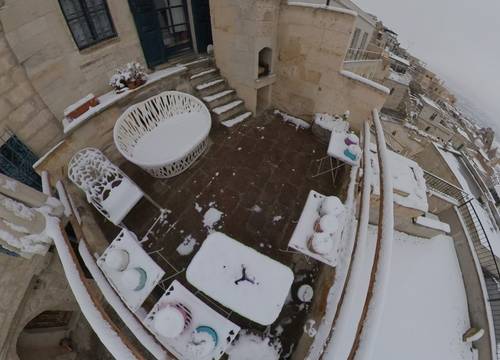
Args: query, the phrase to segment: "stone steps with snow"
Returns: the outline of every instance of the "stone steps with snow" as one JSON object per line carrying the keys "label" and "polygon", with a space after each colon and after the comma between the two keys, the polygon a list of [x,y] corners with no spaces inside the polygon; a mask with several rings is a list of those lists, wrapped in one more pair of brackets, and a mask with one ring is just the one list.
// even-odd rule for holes
{"label": "stone steps with snow", "polygon": [[198,85],[209,82],[216,79],[221,78],[219,71],[217,68],[203,68],[203,71],[201,71],[190,76],[190,81],[192,86],[196,87]]}
{"label": "stone steps with snow", "polygon": [[213,114],[218,122],[222,122],[232,118],[235,116],[240,114],[246,111],[243,100],[238,99],[222,105],[214,108],[211,110]]}
{"label": "stone steps with snow", "polygon": [[191,70],[198,68],[205,67],[209,66],[211,61],[209,60],[212,60],[208,57],[201,57],[191,61],[178,63],[177,66],[183,66]]}
{"label": "stone steps with snow", "polygon": [[227,85],[225,79],[219,77],[219,78],[212,79],[209,81],[196,85],[195,88],[198,92],[201,97],[203,97],[217,93],[225,89]]}
{"label": "stone steps with snow", "polygon": [[226,127],[232,127],[248,119],[252,116],[252,112],[248,112],[250,111],[239,114],[227,120],[221,122],[221,124],[225,126]]}
{"label": "stone steps with snow", "polygon": [[233,89],[226,89],[222,91],[208,96],[203,97],[202,99],[207,105],[210,109],[212,109],[220,106],[230,102],[236,99],[236,91]]}

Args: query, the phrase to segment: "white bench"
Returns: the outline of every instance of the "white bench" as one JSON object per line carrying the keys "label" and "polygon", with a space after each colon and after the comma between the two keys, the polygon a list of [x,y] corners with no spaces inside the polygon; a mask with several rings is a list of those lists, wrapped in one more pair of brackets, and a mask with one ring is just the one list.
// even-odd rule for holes
{"label": "white bench", "polygon": [[132,106],[127,109],[117,121],[114,127],[114,141],[119,151],[126,159],[139,166],[155,177],[168,178],[179,174],[189,168],[206,149],[208,144],[208,136],[211,126],[211,117],[209,111],[202,101],[191,95],[176,91],[167,91]]}

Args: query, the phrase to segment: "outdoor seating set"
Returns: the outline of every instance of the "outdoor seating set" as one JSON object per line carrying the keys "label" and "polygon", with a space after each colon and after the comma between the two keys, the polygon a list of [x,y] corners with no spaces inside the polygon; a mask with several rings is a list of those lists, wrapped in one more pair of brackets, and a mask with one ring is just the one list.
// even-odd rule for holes
{"label": "outdoor seating set", "polygon": [[[344,204],[336,196],[325,196],[311,189],[298,222],[289,242],[288,247],[317,260],[333,267],[337,265],[339,250],[339,243],[342,237],[344,226],[346,220],[345,216],[346,210]],[[353,133],[349,132],[349,123],[340,117],[326,114],[316,114],[315,121],[316,128],[320,128],[330,133],[327,151],[327,155],[317,160],[317,170],[313,178],[330,173],[334,183],[339,169],[345,165],[358,166],[361,156],[361,150],[358,137]],[[321,132],[322,138],[325,132]]]}
{"label": "outdoor seating set", "polygon": [[[68,175],[71,181],[85,192],[88,201],[105,217],[114,224],[122,228],[119,234],[97,260],[97,264],[114,289],[129,309],[139,317],[139,310],[156,286],[161,286],[172,277],[162,280],[166,272],[151,257],[142,246],[142,241],[123,224],[123,219],[143,196],[148,199],[165,214],[162,208],[149,197],[98,149],[85,147],[74,155],[69,164]],[[214,232],[207,237],[187,268],[186,280],[200,291],[229,309],[261,325],[268,326],[276,320],[285,302],[294,278],[293,272],[286,266],[219,232]],[[119,150],[127,159],[141,166],[152,175],[158,177],[171,177],[187,169],[206,149],[210,127],[210,114],[203,103],[190,95],[177,92],[166,92],[129,108],[117,121],[114,131],[114,139]],[[210,307],[177,280],[173,280],[148,314],[141,319],[145,327],[172,353],[180,359],[219,359],[240,331],[240,327],[224,317]]]}

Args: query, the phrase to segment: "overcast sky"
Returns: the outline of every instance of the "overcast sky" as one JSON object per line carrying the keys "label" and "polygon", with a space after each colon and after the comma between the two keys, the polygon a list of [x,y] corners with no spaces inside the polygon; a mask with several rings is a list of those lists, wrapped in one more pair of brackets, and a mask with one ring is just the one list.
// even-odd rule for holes
{"label": "overcast sky", "polygon": [[475,107],[484,110],[489,119],[485,119],[496,131],[498,139],[500,132],[500,0],[420,0],[416,1],[396,0],[354,0],[361,8],[377,16],[387,26],[399,34],[399,40],[411,53],[427,63],[430,69],[438,74],[449,86],[452,91],[460,93],[473,103]]}

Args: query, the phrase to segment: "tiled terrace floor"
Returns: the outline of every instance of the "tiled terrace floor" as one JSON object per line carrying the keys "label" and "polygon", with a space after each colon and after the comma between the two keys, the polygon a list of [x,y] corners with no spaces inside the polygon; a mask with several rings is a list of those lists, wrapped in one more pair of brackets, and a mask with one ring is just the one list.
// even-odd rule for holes
{"label": "tiled terrace floor", "polygon": [[[291,351],[292,344],[297,344],[303,335],[303,325],[306,320],[312,318],[318,323],[325,305],[326,293],[334,276],[334,270],[311,259],[285,251],[308,194],[311,189],[327,195],[337,195],[344,201],[348,176],[346,168],[342,168],[334,186],[329,175],[310,178],[315,169],[314,161],[326,154],[326,146],[318,142],[309,130],[295,129],[270,113],[230,129],[222,128],[213,128],[210,136],[212,145],[193,167],[179,176],[164,180],[156,179],[129,163],[122,163],[121,168],[162,206],[170,211],[165,222],[155,227],[144,245],[150,251],[160,250],[161,254],[180,269],[185,268],[207,235],[209,230],[203,226],[203,214],[212,206],[225,214],[214,229],[222,232],[268,256],[287,265],[294,271],[296,285],[306,282],[316,287],[315,302],[312,309],[292,300],[286,304],[279,318],[270,330],[272,335],[278,324],[284,329],[280,337],[284,354]],[[146,202],[141,202],[125,220],[125,224],[140,236],[144,235],[153,218],[158,212]],[[190,255],[180,256],[175,249],[188,236],[195,238],[198,244]],[[266,329],[233,313],[230,319],[242,327],[262,331]],[[103,223],[103,227],[108,239],[112,239],[118,229]],[[152,254],[156,261],[165,268],[168,277],[172,272],[158,254]],[[159,287],[146,304],[147,311],[161,294]],[[184,272],[176,278],[187,285]],[[316,281],[322,272],[322,285]]]}

